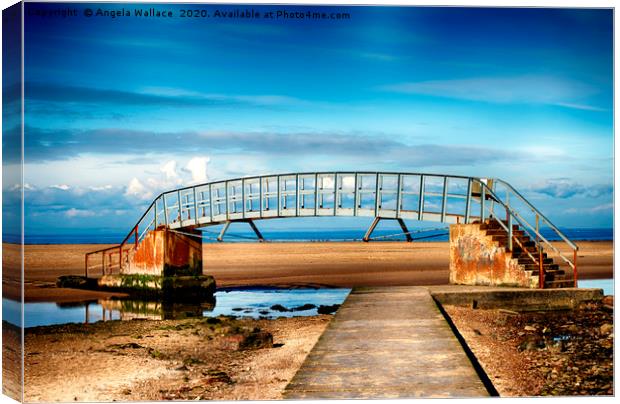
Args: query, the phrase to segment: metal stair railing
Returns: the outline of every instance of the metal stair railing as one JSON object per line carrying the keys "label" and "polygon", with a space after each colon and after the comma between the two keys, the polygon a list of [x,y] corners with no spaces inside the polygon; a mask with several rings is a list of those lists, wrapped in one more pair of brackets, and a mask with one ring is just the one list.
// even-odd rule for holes
{"label": "metal stair railing", "polygon": [[[492,185],[489,187],[486,182],[480,181],[480,183],[485,192],[491,195],[492,199],[488,210],[490,214],[488,218],[493,218],[508,233],[508,248],[511,252],[513,239],[517,241],[535,264],[539,265],[539,284],[541,288],[544,287],[544,276],[542,251],[547,247],[558,255],[573,271],[573,279],[574,287],[577,287],[578,273],[577,254],[578,246],[573,242],[546,217],[513,187],[508,183],[500,179],[492,179]],[[557,234],[562,241],[572,250],[573,254],[572,260],[564,255],[561,250],[556,247],[545,237],[541,233],[541,223],[546,225]],[[517,222],[521,228],[534,242],[538,250],[539,255],[538,259],[534,258],[531,253],[527,250],[513,234],[513,220]],[[525,214],[516,210],[510,203],[511,199],[516,199],[525,205],[527,209],[535,216],[535,224],[533,225],[525,218]],[[506,223],[495,216],[495,204],[501,205],[506,214]],[[504,187],[505,195],[505,199],[500,198],[497,189],[497,183]],[[481,210],[481,222],[484,222],[484,207]]]}

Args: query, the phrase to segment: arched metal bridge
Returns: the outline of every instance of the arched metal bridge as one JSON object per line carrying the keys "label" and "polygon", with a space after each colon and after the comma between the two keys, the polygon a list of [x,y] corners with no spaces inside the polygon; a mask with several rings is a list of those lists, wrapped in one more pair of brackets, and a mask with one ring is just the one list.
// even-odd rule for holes
{"label": "arched metal bridge", "polygon": [[[544,248],[557,254],[567,265],[576,270],[577,246],[570,240],[539,211],[508,183],[499,179],[407,172],[313,172],[278,174],[248,177],[217,181],[181,188],[162,193],[154,199],[127,236],[118,247],[93,252],[86,256],[86,270],[88,275],[89,259],[106,264],[106,254],[110,254],[108,265],[122,266],[123,255],[136,246],[148,231],[165,227],[172,230],[192,229],[224,224],[219,240],[221,241],[229,225],[234,222],[247,222],[256,233],[259,239],[264,239],[253,222],[258,220],[299,217],[343,216],[374,217],[374,221],[365,238],[366,242],[379,220],[387,219],[398,220],[405,235],[409,235],[403,220],[427,221],[445,223],[469,223],[489,220],[497,222],[507,233],[507,249],[512,250],[514,242],[520,241],[513,233],[516,225],[532,239],[540,251]],[[561,249],[550,243],[549,234],[565,242],[566,248]],[[110,252],[118,252],[119,257],[115,261]],[[95,254],[103,254],[102,260],[93,259]],[[537,264],[536,254],[528,254]]]}

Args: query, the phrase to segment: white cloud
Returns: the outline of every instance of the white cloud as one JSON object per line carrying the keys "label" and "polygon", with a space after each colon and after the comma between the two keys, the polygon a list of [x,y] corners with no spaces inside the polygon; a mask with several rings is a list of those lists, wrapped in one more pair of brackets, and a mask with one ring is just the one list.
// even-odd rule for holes
{"label": "white cloud", "polygon": [[71,188],[67,185],[65,184],[62,184],[58,185],[51,185],[50,188],[65,191],[69,190]]}
{"label": "white cloud", "polygon": [[69,218],[88,217],[92,217],[96,216],[96,213],[92,211],[88,210],[79,209],[73,208],[71,208],[65,212],[65,216]]}
{"label": "white cloud", "polygon": [[113,186],[111,185],[106,185],[102,186],[91,186],[87,188],[91,190],[94,191],[104,191],[113,189]]}
{"label": "white cloud", "polygon": [[130,196],[137,197],[141,199],[150,199],[152,196],[152,192],[148,191],[141,181],[134,177],[130,181],[127,187],[125,194],[126,196]]}
{"label": "white cloud", "polygon": [[586,98],[597,93],[596,89],[583,83],[551,76],[524,75],[526,76],[500,77],[480,77],[450,80],[437,80],[399,83],[380,87],[380,90],[399,93],[426,95],[467,100],[500,103],[544,104],[576,109],[597,111],[602,109],[581,102]]}
{"label": "white cloud", "polygon": [[173,180],[179,177],[178,176],[176,169],[177,164],[176,161],[172,160],[164,164],[160,169],[160,171],[164,173],[167,181]]}
{"label": "white cloud", "polygon": [[190,184],[197,184],[204,183],[208,181],[208,172],[207,167],[211,159],[207,157],[194,157],[186,164],[185,168],[191,175],[192,179]]}
{"label": "white cloud", "polygon": [[138,179],[137,177],[132,178],[126,188],[125,195],[144,200],[150,200],[156,195],[162,192],[175,189],[182,186],[206,182],[208,178],[207,175],[207,166],[210,160],[208,157],[195,157],[190,159],[182,170],[178,170],[179,165],[176,160],[169,160],[158,169],[164,175]]}
{"label": "white cloud", "polygon": [[592,207],[580,208],[567,208],[564,212],[568,214],[595,214],[608,213],[612,213],[614,207],[613,203],[606,203],[598,205]]}

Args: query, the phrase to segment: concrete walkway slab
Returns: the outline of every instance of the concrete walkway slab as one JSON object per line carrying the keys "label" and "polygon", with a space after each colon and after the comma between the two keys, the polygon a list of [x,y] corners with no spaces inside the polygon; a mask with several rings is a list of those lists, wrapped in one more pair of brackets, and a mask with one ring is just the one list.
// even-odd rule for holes
{"label": "concrete walkway slab", "polygon": [[414,398],[419,397],[480,397],[489,395],[460,344],[437,307],[428,290],[423,287],[377,287],[373,288],[357,288],[352,291],[293,379],[286,388],[285,398],[294,399]]}

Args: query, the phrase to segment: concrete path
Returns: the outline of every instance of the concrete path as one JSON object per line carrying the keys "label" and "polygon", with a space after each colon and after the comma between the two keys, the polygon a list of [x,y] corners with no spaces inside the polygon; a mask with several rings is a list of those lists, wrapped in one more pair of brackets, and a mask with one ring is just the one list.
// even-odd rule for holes
{"label": "concrete path", "polygon": [[292,399],[403,398],[426,397],[480,397],[489,395],[461,346],[436,306],[427,289],[422,287],[354,288],[285,391],[285,398]]}

